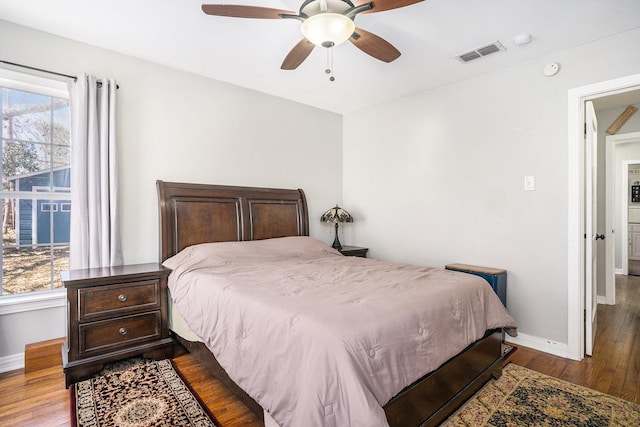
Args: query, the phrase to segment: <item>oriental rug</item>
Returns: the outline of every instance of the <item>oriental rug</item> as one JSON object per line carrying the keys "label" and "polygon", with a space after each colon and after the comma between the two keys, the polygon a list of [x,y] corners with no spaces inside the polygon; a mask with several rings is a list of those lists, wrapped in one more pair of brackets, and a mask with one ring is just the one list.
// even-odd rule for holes
{"label": "oriental rug", "polygon": [[159,361],[134,358],[108,365],[101,372],[90,379],[76,383],[71,386],[71,425],[79,427],[121,427],[180,426],[220,427],[218,423],[174,368],[169,359]]}
{"label": "oriental rug", "polygon": [[446,427],[522,426],[573,426],[578,427],[621,426],[640,426],[640,405],[533,371],[510,363],[504,368],[501,378],[490,382],[479,391],[441,426]]}

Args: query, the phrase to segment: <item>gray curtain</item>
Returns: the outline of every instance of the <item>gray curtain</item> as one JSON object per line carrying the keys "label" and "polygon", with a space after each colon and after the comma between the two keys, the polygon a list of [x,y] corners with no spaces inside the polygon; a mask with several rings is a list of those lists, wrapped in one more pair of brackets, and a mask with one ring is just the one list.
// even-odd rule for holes
{"label": "gray curtain", "polygon": [[123,264],[121,249],[117,191],[118,187],[116,149],[116,82],[112,79],[103,79],[101,85],[95,77],[82,74],[74,81],[70,81],[69,86],[71,118],[71,198],[70,269],[114,266]]}

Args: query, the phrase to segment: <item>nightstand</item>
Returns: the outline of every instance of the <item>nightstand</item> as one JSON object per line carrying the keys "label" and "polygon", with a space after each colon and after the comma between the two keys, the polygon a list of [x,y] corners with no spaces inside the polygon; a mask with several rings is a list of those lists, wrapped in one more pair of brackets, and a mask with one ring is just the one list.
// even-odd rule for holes
{"label": "nightstand", "polygon": [[479,276],[483,278],[488,282],[503,304],[506,308],[507,280],[507,270],[494,268],[477,266],[465,264],[447,264],[444,269],[462,272]]}
{"label": "nightstand", "polygon": [[353,256],[366,258],[366,255],[368,251],[368,248],[352,246],[345,246],[347,245],[343,246],[341,250],[338,250],[345,256]]}
{"label": "nightstand", "polygon": [[132,265],[102,268],[71,270],[60,272],[67,297],[67,334],[66,341],[62,348],[63,367],[66,387],[99,371],[106,363],[138,355],[156,359],[171,358],[173,354],[173,342],[169,335],[167,323],[167,278],[170,271],[158,263]]}

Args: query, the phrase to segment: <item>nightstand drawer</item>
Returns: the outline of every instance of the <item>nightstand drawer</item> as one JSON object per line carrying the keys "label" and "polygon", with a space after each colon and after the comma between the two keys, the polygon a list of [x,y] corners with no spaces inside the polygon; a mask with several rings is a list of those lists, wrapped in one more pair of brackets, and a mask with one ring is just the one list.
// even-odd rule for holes
{"label": "nightstand drawer", "polygon": [[161,325],[162,317],[160,311],[121,317],[116,319],[100,321],[79,325],[79,350],[80,354],[95,351],[106,351],[117,347],[130,345],[139,342],[158,339],[161,334]]}
{"label": "nightstand drawer", "polygon": [[78,321],[85,321],[129,312],[159,309],[161,304],[160,291],[160,284],[159,280],[149,280],[145,281],[135,282],[108,286],[101,286],[78,289],[80,310],[78,311],[79,317]]}

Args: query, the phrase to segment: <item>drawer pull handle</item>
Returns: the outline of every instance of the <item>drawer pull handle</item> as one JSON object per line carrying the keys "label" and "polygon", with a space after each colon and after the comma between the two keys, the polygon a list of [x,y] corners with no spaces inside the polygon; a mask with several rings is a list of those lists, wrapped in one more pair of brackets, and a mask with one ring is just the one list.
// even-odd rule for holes
{"label": "drawer pull handle", "polygon": [[125,327],[121,327],[119,330],[119,333],[122,335],[126,335],[127,333],[127,329]]}
{"label": "drawer pull handle", "polygon": [[122,294],[121,293],[118,297],[119,301],[121,302],[125,302],[127,299],[126,295]]}

